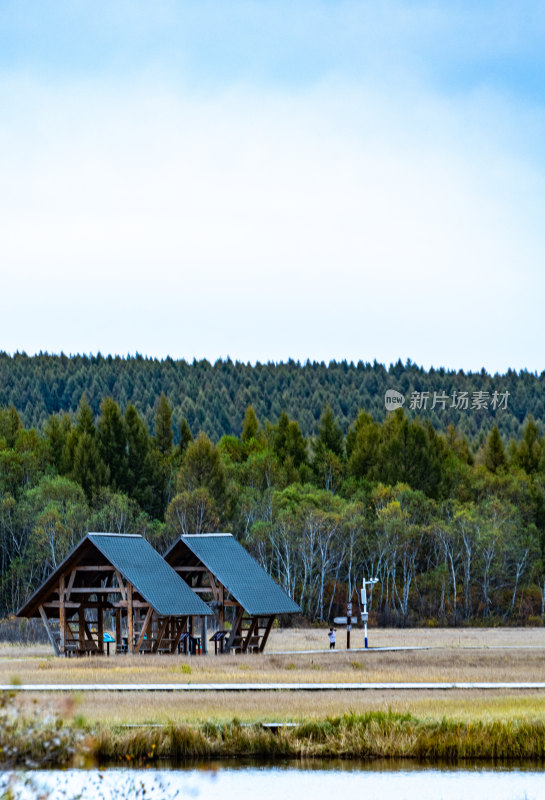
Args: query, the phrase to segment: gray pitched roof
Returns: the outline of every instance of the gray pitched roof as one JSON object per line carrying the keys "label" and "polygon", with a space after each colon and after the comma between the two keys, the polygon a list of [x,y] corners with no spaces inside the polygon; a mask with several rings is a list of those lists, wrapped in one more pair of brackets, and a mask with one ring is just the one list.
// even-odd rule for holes
{"label": "gray pitched roof", "polygon": [[233,598],[251,615],[291,614],[300,612],[300,608],[289,596],[239,543],[231,534],[218,533],[181,536],[165,554],[165,559],[175,566],[184,564],[184,550],[186,556],[192,553],[228,590]]}
{"label": "gray pitched roof", "polygon": [[162,616],[211,615],[210,609],[188,586],[151,545],[141,536],[117,534],[89,533],[88,538],[106,558],[133,586],[144,599]]}
{"label": "gray pitched roof", "polygon": [[[104,559],[117,569],[123,577],[131,583],[136,591],[162,616],[200,616],[212,614],[208,607],[188,586],[149,543],[139,535],[103,533],[88,533],[16,614],[21,617],[38,616],[38,606],[46,601],[51,592],[57,589],[60,574],[79,563],[94,564]],[[101,555],[93,554],[95,547]]]}

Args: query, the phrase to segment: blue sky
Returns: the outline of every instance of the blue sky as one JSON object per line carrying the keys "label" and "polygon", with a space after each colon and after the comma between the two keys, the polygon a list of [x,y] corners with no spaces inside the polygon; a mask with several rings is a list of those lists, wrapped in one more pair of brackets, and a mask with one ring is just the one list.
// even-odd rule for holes
{"label": "blue sky", "polygon": [[545,236],[545,11],[542,4],[523,2],[215,2],[0,2],[0,350],[127,353],[250,360],[406,360],[461,369],[545,369],[542,352]]}

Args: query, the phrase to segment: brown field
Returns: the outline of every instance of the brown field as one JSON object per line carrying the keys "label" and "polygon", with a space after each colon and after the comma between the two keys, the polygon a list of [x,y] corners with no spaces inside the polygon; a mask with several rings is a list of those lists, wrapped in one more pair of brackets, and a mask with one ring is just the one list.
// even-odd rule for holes
{"label": "brown field", "polygon": [[[71,659],[54,658],[49,647],[0,646],[0,683],[94,683],[309,682],[532,681],[545,681],[545,628],[502,629],[453,629],[370,630],[370,646],[422,646],[427,650],[368,652],[346,651],[307,653],[301,651],[323,648],[327,640],[325,629],[273,630],[267,654],[213,657],[147,656]],[[45,711],[61,709],[62,713],[79,716],[90,724],[103,723],[111,725],[221,721],[237,718],[243,721],[294,721],[338,715],[347,712],[386,711],[409,712],[420,718],[472,720],[545,719],[545,692],[503,690],[482,692],[472,690],[378,691],[221,693],[176,694],[143,692],[136,694],[109,693],[75,694],[73,698],[56,695],[19,697],[20,705],[27,707],[37,704]],[[338,648],[344,647],[344,634],[338,631]],[[360,631],[352,635],[352,645],[359,645]]]}

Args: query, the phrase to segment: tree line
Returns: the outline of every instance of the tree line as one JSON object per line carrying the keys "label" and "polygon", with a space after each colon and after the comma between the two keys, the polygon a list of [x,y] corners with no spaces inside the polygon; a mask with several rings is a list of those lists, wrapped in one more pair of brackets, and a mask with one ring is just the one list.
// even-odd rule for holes
{"label": "tree line", "polygon": [[[472,443],[482,444],[495,424],[505,440],[520,437],[524,420],[531,415],[540,426],[545,419],[544,392],[545,376],[510,369],[503,375],[489,375],[484,369],[476,373],[438,369],[426,370],[410,361],[385,366],[376,362],[296,362],[256,364],[219,360],[212,364],[206,360],[188,362],[182,360],[93,355],[52,355],[45,353],[33,356],[0,352],[0,406],[15,406],[25,427],[42,430],[52,413],[76,413],[81,396],[85,393],[94,415],[98,415],[103,397],[112,396],[123,409],[133,404],[151,432],[153,428],[157,399],[163,391],[173,407],[176,444],[181,422],[184,417],[192,430],[205,432],[216,444],[224,435],[241,433],[245,409],[251,404],[260,420],[277,420],[283,411],[298,422],[305,437],[316,436],[322,410],[329,404],[345,434],[362,407],[378,421],[385,420],[385,392],[391,388],[406,397],[404,407],[410,419],[420,415],[430,421],[435,430],[444,432],[452,424]],[[508,393],[507,409],[494,407],[493,392]],[[471,408],[474,395],[479,392],[486,394],[489,400],[487,407]],[[411,398],[424,395],[425,408],[411,408]],[[460,400],[465,392],[470,401],[468,409]]]}
{"label": "tree line", "polygon": [[51,413],[40,429],[26,426],[14,405],[0,408],[0,616],[14,612],[89,530],[141,533],[162,553],[178,534],[230,530],[300,605],[308,620],[327,620],[344,609],[346,601],[355,598],[363,576],[379,578],[370,607],[379,621],[398,624],[459,624],[471,622],[542,622],[545,614],[545,440],[532,416],[523,423],[520,437],[503,438],[495,425],[484,439],[472,441],[452,425],[437,431],[427,416],[409,416],[402,407],[380,419],[363,410],[345,427],[330,405],[323,406],[314,435],[305,434],[298,421],[283,410],[274,421],[261,420],[252,405],[247,405],[238,434],[223,434],[217,442],[182,416],[180,423],[165,392],[155,399],[152,430],[134,404],[121,405],[109,395],[102,398],[96,415],[85,393],[81,396],[75,413]]}

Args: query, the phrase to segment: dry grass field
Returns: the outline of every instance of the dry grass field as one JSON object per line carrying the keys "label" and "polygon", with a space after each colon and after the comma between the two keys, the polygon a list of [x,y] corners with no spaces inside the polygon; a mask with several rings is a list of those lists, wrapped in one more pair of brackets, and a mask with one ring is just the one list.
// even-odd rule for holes
{"label": "dry grass field", "polygon": [[317,720],[349,713],[361,714],[374,711],[392,711],[403,714],[409,713],[420,719],[455,719],[464,722],[480,721],[539,720],[545,722],[545,692],[515,692],[504,690],[484,694],[476,690],[463,691],[393,692],[378,691],[322,692],[318,693],[300,692],[226,693],[228,692],[177,694],[158,692],[145,692],[134,694],[99,692],[90,694],[78,693],[71,695],[20,695],[17,702],[22,711],[38,707],[43,715],[58,714],[69,720],[73,718],[92,726],[98,723],[106,726],[180,724],[184,723],[227,722],[236,718],[243,722],[300,722],[311,719]]}
{"label": "dry grass field", "polygon": [[[339,631],[337,652],[303,652],[322,649],[328,638],[324,629],[274,630],[266,654],[214,657],[148,656],[72,659],[56,659],[47,647],[0,646],[0,683],[92,683],[311,682],[334,682],[545,681],[545,628],[503,629],[425,630],[370,630],[370,647],[415,646],[430,649],[391,651],[345,651],[344,635]],[[196,693],[178,694],[144,692],[131,694],[101,692],[89,694],[19,696],[21,707],[35,706],[86,720],[88,724],[132,725],[233,720],[233,716],[243,721],[302,721],[353,712],[381,711],[409,712],[420,718],[472,720],[545,719],[545,692],[452,690],[410,691],[349,691],[328,692]],[[352,646],[358,646],[359,631],[352,635]]]}

